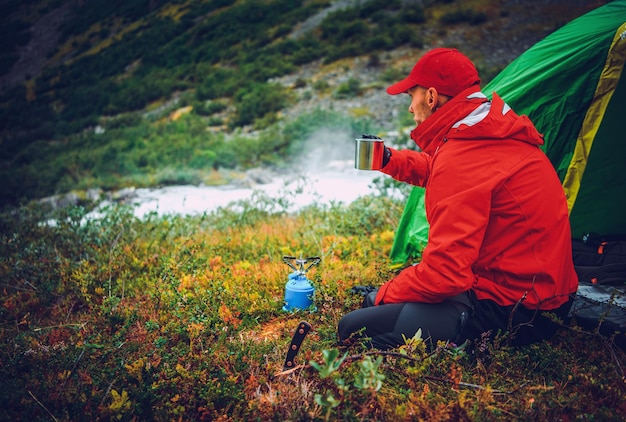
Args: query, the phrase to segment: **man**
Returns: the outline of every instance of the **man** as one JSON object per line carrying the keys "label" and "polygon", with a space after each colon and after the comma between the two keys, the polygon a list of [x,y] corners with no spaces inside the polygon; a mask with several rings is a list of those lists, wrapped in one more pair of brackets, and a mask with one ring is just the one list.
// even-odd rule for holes
{"label": "man", "polygon": [[338,326],[339,340],[344,343],[351,338],[365,338],[369,346],[381,349],[396,348],[421,329],[423,337],[435,344],[440,340],[460,343],[487,333],[492,336],[506,332],[514,344],[521,345],[549,338],[558,328],[545,311],[565,319],[578,285],[572,261],[571,236],[565,196],[556,172],[540,147],[544,140],[526,116],[518,116],[494,93],[491,102],[480,91],[480,79],[474,64],[456,49],[438,48],[426,53],[415,65],[408,77],[388,88],[387,92],[392,95],[407,93],[411,98],[409,109],[417,126],[410,135],[421,151],[386,149],[382,172],[398,180],[425,188],[425,209],[430,226],[428,242],[419,264],[404,269],[397,276],[366,296],[363,307],[344,316]]}

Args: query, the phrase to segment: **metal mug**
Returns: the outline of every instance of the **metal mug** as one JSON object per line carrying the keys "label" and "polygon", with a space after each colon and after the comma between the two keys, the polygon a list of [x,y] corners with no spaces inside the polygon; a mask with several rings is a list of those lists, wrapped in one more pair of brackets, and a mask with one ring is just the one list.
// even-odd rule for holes
{"label": "metal mug", "polygon": [[355,168],[362,170],[379,170],[382,168],[384,152],[384,141],[380,139],[375,139],[357,138],[356,140],[355,157]]}

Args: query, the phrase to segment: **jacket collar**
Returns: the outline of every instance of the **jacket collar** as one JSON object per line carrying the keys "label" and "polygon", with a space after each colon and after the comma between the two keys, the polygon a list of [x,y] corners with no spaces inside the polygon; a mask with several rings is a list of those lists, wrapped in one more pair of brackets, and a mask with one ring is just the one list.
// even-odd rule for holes
{"label": "jacket collar", "polygon": [[480,91],[480,87],[476,85],[465,90],[452,98],[411,132],[411,137],[421,149],[426,153],[432,155],[445,139],[445,136],[456,122],[460,121],[467,116],[479,106],[489,100],[482,95],[474,95]]}

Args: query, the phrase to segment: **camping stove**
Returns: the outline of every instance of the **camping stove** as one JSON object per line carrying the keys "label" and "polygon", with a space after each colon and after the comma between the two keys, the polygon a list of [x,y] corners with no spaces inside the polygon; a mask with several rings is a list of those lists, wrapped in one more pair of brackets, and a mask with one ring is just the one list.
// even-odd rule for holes
{"label": "camping stove", "polygon": [[321,258],[317,257],[297,258],[293,256],[283,256],[283,261],[294,271],[288,275],[288,280],[285,287],[285,294],[283,310],[288,311],[303,310],[312,308],[315,289],[310,280],[306,278],[306,272],[312,267],[320,263]]}

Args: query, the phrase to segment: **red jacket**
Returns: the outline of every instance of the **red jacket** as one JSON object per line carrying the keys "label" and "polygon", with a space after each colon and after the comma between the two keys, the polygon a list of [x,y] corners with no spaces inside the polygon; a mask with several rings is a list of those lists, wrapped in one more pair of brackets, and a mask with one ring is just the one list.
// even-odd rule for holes
{"label": "red jacket", "polygon": [[512,305],[520,301],[529,309],[555,309],[568,300],[568,295],[577,290],[577,279],[572,262],[571,235],[566,201],[562,187],[554,168],[539,147],[544,140],[526,116],[518,116],[494,93],[492,103],[475,86],[451,99],[412,132],[412,137],[423,152],[393,149],[391,159],[382,171],[398,180],[426,188],[425,206],[430,228],[428,241],[419,264],[405,269],[396,277],[380,287],[375,303],[420,302],[436,303],[470,289],[475,292],[477,299],[490,299],[501,305]]}

